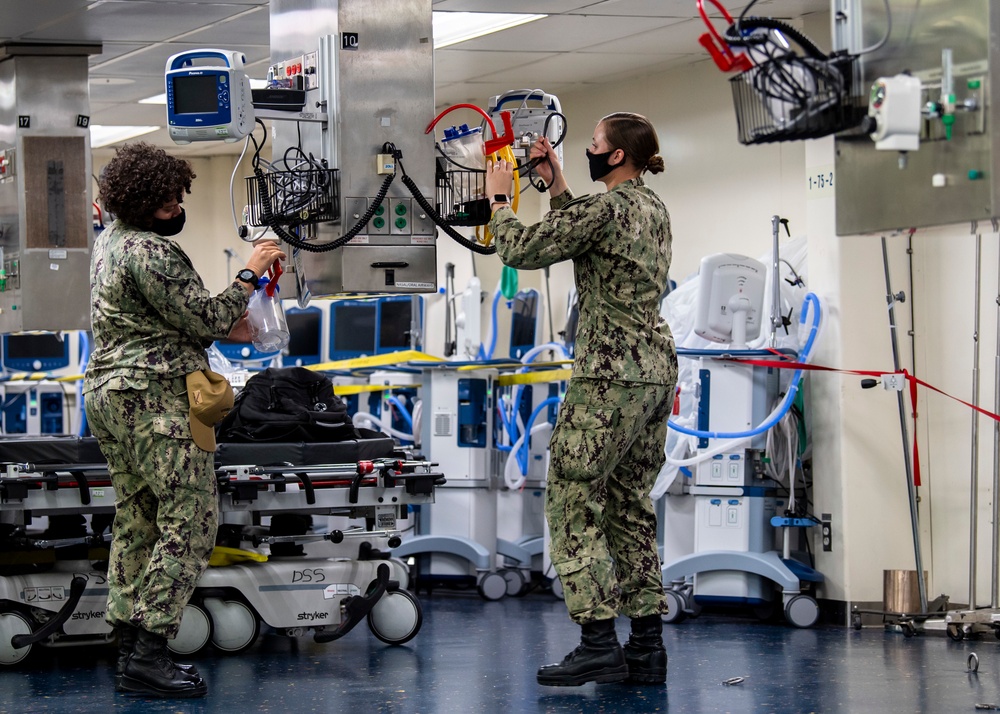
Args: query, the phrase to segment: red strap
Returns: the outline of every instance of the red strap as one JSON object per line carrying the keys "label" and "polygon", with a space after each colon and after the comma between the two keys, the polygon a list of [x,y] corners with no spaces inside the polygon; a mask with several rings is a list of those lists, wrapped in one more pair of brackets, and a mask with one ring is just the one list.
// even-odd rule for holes
{"label": "red strap", "polygon": [[[949,394],[938,388],[912,375],[905,369],[900,372],[889,372],[866,370],[841,369],[792,361],[761,360],[729,358],[730,361],[756,366],[780,369],[797,369],[807,371],[821,371],[877,377],[887,374],[901,374],[908,382],[911,407],[911,414],[915,423],[917,418],[917,385],[923,386],[948,398],[956,401],[1000,423],[1000,415],[994,413]],[[914,485],[919,487],[921,483],[921,476],[916,429],[913,429],[913,477]]]}

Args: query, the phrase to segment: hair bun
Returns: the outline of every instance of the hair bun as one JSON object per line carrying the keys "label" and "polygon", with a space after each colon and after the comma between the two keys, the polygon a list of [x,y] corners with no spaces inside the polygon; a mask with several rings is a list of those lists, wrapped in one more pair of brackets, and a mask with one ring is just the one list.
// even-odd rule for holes
{"label": "hair bun", "polygon": [[663,158],[658,154],[651,156],[646,163],[645,170],[653,174],[662,173],[665,169],[665,163]]}

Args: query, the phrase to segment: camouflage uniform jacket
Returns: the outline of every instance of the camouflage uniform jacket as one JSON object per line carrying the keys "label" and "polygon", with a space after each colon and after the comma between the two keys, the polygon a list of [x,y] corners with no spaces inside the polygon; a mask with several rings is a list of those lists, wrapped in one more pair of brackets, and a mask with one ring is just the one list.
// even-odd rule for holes
{"label": "camouflage uniform jacket", "polygon": [[623,182],[607,192],[574,200],[570,190],[550,199],[550,212],[539,222],[529,227],[521,223],[510,208],[499,208],[488,225],[496,239],[497,253],[505,264],[516,268],[539,269],[572,258],[579,299],[579,324],[576,337],[573,376],[670,385],[676,381],[676,356],[669,328],[660,317],[660,299],[666,290],[671,253],[670,217],[661,199],[638,178]]}
{"label": "camouflage uniform jacket", "polygon": [[174,240],[115,221],[95,241],[91,263],[91,319],[94,343],[84,380],[85,393],[110,382],[112,388],[145,389],[149,380],[180,376],[208,367],[206,348],[216,339],[225,337],[246,309],[249,300],[245,288],[235,282],[216,297],[210,295],[187,255]]}

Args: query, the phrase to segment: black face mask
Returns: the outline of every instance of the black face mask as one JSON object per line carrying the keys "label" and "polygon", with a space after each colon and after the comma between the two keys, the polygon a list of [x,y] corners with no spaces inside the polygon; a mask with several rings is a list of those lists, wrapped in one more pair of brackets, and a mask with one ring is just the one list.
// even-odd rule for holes
{"label": "black face mask", "polygon": [[181,232],[185,223],[186,214],[182,208],[180,214],[170,219],[160,219],[153,217],[151,230],[156,233],[164,237],[168,237],[176,235]]}
{"label": "black face mask", "polygon": [[587,150],[586,153],[588,159],[590,175],[592,181],[598,181],[622,164],[610,165],[607,161],[614,150],[599,154],[594,154]]}

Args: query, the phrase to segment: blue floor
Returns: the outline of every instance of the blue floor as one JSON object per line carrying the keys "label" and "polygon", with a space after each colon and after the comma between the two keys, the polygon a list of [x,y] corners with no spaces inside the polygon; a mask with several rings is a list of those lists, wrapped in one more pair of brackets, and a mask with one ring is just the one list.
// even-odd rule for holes
{"label": "blue floor", "polygon": [[[993,637],[957,642],[931,633],[910,638],[878,628],[860,630],[828,627],[809,630],[724,615],[706,615],[664,628],[669,658],[668,686],[588,685],[576,688],[538,687],[534,671],[543,663],[558,660],[578,643],[579,629],[568,620],[563,603],[545,592],[488,603],[469,593],[437,592],[419,595],[424,617],[421,632],[405,646],[387,646],[375,638],[363,624],[339,641],[320,645],[307,638],[293,640],[265,632],[249,652],[234,656],[204,654],[193,659],[210,684],[207,698],[196,700],[145,700],[113,692],[113,647],[80,647],[34,652],[29,666],[0,671],[0,713],[40,712],[226,712],[433,714],[437,713],[606,712],[973,712],[977,703],[1000,703],[1000,644]],[[974,651],[981,661],[978,675],[967,673],[968,655]],[[722,682],[733,677],[745,677],[742,683],[726,686]],[[619,622],[619,635],[627,637],[627,621]]]}

